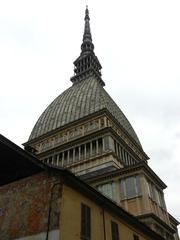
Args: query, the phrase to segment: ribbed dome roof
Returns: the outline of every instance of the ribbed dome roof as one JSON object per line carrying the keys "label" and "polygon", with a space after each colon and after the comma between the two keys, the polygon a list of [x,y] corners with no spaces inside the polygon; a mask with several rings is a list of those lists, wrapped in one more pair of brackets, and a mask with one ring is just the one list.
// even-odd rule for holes
{"label": "ribbed dome roof", "polygon": [[85,16],[85,25],[84,29],[83,42],[81,46],[81,53],[79,57],[75,60],[74,65],[74,75],[71,79],[73,85],[56,98],[46,109],[42,114],[35,125],[29,138],[29,141],[37,138],[43,135],[68,124],[104,109],[110,112],[141,148],[141,144],[136,134],[131,125],[123,113],[105,90],[103,87],[105,84],[101,77],[101,65],[99,61],[94,52],[94,46],[92,42],[92,38],[90,29],[89,16],[89,11],[86,7]]}
{"label": "ribbed dome roof", "polygon": [[140,146],[141,146],[140,142],[134,130],[129,122],[123,113],[102,86],[96,78],[92,76],[78,83],[69,88],[56,98],[46,109],[42,114],[35,125],[28,140],[34,139],[56,129],[74,121],[81,119],[84,117],[97,112],[103,109],[107,109],[116,119],[121,125],[130,135],[136,142]]}

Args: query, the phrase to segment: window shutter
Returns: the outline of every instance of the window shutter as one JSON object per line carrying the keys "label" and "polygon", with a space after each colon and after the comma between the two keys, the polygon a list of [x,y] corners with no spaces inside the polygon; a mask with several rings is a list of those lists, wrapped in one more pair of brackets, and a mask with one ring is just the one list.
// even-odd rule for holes
{"label": "window shutter", "polygon": [[91,217],[90,208],[86,205],[85,204],[81,204],[81,240],[90,240],[91,234]]}
{"label": "window shutter", "polygon": [[119,240],[119,235],[118,224],[112,221],[111,222],[111,228],[112,236],[112,240]]}
{"label": "window shutter", "polygon": [[139,240],[139,236],[138,236],[134,234],[133,237],[134,240]]}

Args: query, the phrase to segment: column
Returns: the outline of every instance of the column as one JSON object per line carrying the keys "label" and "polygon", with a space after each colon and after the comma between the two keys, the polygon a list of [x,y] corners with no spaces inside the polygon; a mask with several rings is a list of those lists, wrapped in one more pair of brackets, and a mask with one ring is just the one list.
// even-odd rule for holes
{"label": "column", "polygon": [[98,140],[96,140],[96,154],[100,153],[99,152],[99,147]]}
{"label": "column", "polygon": [[102,152],[105,152],[105,147],[104,136],[102,139]]}
{"label": "column", "polygon": [[121,161],[123,161],[122,148],[121,144],[119,147],[121,148],[119,150],[120,156]]}
{"label": "column", "polygon": [[71,162],[75,162],[76,158],[75,160],[75,148],[73,148],[73,161]]}
{"label": "column", "polygon": [[108,118],[104,117],[104,126],[107,127],[107,119]]}
{"label": "column", "polygon": [[81,146],[79,146],[78,149],[78,155],[79,153],[78,157],[78,161],[82,160],[81,159]]}
{"label": "column", "polygon": [[88,158],[87,157],[86,148],[86,144],[84,144],[84,159]]}
{"label": "column", "polygon": [[92,140],[90,143],[90,158],[93,154],[92,153]]}
{"label": "column", "polygon": [[108,140],[109,149],[113,151],[114,153],[115,151],[115,145],[114,140],[110,135],[108,138],[109,142]]}
{"label": "column", "polygon": [[98,122],[98,126],[100,130],[101,128],[101,119],[99,117]]}
{"label": "column", "polygon": [[56,165],[59,166],[59,154],[57,154],[56,157]]}

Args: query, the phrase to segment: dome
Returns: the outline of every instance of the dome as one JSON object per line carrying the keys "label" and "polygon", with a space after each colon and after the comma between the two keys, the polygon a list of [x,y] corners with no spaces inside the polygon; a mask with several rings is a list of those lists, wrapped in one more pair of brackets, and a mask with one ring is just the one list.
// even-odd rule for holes
{"label": "dome", "polygon": [[95,77],[91,76],[84,80],[74,84],[55,99],[46,109],[42,114],[35,125],[33,129],[29,138],[29,141],[37,138],[52,131],[75,121],[83,118],[89,115],[97,112],[103,109],[105,109],[111,113],[118,122],[128,133],[135,141],[141,148],[141,144],[134,130],[128,120],[120,109],[105,90],[102,85]]}
{"label": "dome", "polygon": [[29,141],[33,140],[50,132],[66,125],[73,122],[84,118],[92,114],[97,113],[101,110],[105,109],[114,116],[114,117],[118,122],[134,140],[141,148],[140,142],[134,130],[128,120],[123,113],[105,90],[103,87],[105,84],[101,77],[101,65],[97,57],[94,52],[94,46],[92,42],[92,38],[90,29],[89,16],[89,11],[86,7],[85,16],[85,24],[84,29],[83,42],[81,46],[81,51],[80,55],[74,62],[74,75],[71,79],[73,85],[56,98],[46,109],[42,114],[35,125],[33,129],[29,138]]}

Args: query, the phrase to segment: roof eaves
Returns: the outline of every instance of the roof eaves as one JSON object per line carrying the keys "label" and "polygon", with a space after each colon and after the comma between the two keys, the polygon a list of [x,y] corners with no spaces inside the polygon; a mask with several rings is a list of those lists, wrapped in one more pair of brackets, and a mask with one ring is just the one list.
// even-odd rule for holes
{"label": "roof eaves", "polygon": [[27,159],[34,164],[39,167],[43,169],[46,169],[46,165],[44,164],[37,158],[32,154],[29,152],[23,149],[11,141],[1,134],[0,135],[0,143],[1,143],[8,147],[15,152],[23,157]]}
{"label": "roof eaves", "polygon": [[89,182],[95,181],[97,180],[106,178],[107,179],[109,177],[114,177],[119,175],[123,175],[123,174],[132,172],[137,171],[144,168],[144,169],[148,174],[152,174],[150,175],[154,177],[153,178],[157,180],[157,181],[161,186],[164,190],[167,186],[156,174],[144,161],[142,161],[136,164],[119,169],[114,171],[110,173],[104,174],[103,176],[99,176],[91,180],[90,178],[88,181]]}

